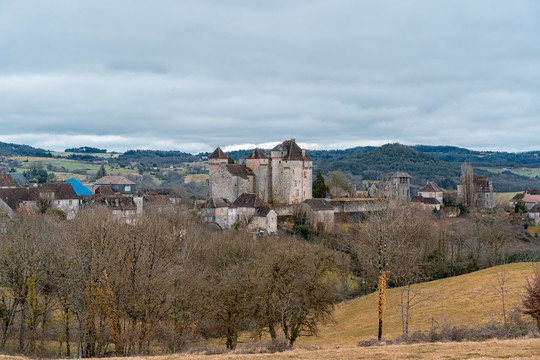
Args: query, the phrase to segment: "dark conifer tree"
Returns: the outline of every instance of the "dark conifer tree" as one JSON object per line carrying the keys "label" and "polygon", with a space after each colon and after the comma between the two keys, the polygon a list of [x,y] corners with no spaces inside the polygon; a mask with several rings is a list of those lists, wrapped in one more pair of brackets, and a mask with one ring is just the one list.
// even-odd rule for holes
{"label": "dark conifer tree", "polygon": [[327,192],[328,192],[328,187],[325,183],[325,181],[320,169],[319,169],[316,175],[315,180],[313,183],[313,187],[312,194],[314,198],[323,198],[325,197]]}

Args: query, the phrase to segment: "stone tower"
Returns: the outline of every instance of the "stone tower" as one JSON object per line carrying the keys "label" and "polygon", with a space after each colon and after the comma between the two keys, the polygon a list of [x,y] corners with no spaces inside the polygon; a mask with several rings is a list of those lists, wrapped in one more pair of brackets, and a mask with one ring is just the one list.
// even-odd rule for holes
{"label": "stone tower", "polygon": [[396,199],[402,203],[408,203],[410,199],[410,175],[405,172],[397,172],[392,178],[392,197]]}

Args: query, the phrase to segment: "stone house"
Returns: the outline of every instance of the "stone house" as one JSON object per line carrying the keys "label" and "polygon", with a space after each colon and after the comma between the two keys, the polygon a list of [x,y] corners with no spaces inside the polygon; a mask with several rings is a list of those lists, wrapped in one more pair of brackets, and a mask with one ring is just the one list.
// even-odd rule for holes
{"label": "stone house", "polygon": [[247,224],[247,228],[253,230],[265,231],[268,235],[277,232],[277,213],[263,200],[256,194],[244,193],[237,198],[233,203],[236,208],[237,216],[237,221],[241,224]]}
{"label": "stone house", "polygon": [[528,215],[531,220],[537,225],[540,223],[540,204],[536,204],[528,211]]}
{"label": "stone house", "polygon": [[268,151],[263,151],[257,148],[252,151],[246,159],[239,164],[228,164],[228,157],[219,147],[208,157],[210,197],[226,198],[232,201],[244,193],[254,193],[264,201],[272,205],[293,204],[301,204],[304,200],[312,198],[312,159],[296,144],[295,139],[287,140]]}
{"label": "stone house", "polygon": [[329,202],[324,199],[308,199],[303,202],[301,206],[301,210],[305,215],[307,223],[311,225],[316,229],[328,232],[332,232],[334,229],[334,217],[335,209]]}
{"label": "stone house", "polygon": [[441,208],[441,204],[436,198],[432,197],[425,197],[418,195],[419,196],[414,196],[411,200],[412,205],[416,205],[422,207],[420,208],[432,210],[435,209],[440,210]]}
{"label": "stone house", "polygon": [[232,204],[228,199],[215,197],[209,198],[201,209],[201,217],[203,221],[208,224],[214,224],[221,228],[231,228],[244,226],[251,230],[259,231],[263,231],[269,234],[273,233],[277,231],[277,214],[273,209],[256,194],[250,193],[241,194]]}
{"label": "stone house", "polygon": [[[469,207],[475,208],[493,209],[496,205],[496,192],[491,181],[485,176],[474,175],[472,185],[468,185],[463,179],[457,186],[457,201],[464,204],[466,201],[468,191],[471,191],[473,195],[472,204],[468,204]],[[468,189],[468,186],[472,186],[472,189]]]}
{"label": "stone house", "polygon": [[233,228],[238,219],[237,218],[236,208],[233,203],[226,199],[222,198],[213,197],[208,199],[201,209],[201,215],[203,222],[210,224],[212,223],[216,224],[220,228]]}
{"label": "stone house", "polygon": [[[37,187],[25,188],[4,188],[0,189],[0,198],[13,212],[23,206],[27,206],[38,212],[43,208],[49,208],[63,210],[66,214],[68,219],[74,218],[80,207],[80,199],[69,183],[56,183],[52,184],[43,184]],[[3,209],[8,210],[4,205]],[[11,213],[9,217],[14,216]]]}
{"label": "stone house", "polygon": [[443,204],[444,193],[442,189],[439,187],[433,182],[428,182],[427,184],[418,191],[418,196],[420,196],[424,198],[433,198],[437,200],[439,204]]}
{"label": "stone house", "polygon": [[528,211],[530,211],[536,204],[540,204],[540,195],[536,195],[525,193],[522,199]]}

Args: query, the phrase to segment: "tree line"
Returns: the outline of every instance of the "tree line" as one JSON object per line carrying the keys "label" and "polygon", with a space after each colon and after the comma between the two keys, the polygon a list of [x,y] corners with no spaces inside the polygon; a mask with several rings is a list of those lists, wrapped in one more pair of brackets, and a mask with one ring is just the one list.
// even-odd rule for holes
{"label": "tree line", "polygon": [[334,304],[338,299],[335,283],[328,276],[334,267],[334,253],[322,246],[288,238],[254,238],[252,234],[243,231],[209,232],[188,212],[169,213],[147,212],[144,217],[131,224],[111,216],[107,210],[84,210],[72,221],[63,221],[51,216],[31,216],[20,213],[15,221],[7,224],[0,240],[0,351],[6,353],[22,353],[37,356],[75,356],[87,357],[177,352],[212,339],[222,339],[228,350],[237,347],[239,333],[266,334],[276,343],[280,342],[292,346],[299,337],[316,333],[318,325],[330,317]]}

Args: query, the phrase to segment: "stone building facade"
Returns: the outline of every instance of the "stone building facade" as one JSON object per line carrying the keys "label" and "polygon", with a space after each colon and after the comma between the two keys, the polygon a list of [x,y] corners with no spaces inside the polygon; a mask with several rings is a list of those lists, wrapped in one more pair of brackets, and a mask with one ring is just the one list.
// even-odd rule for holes
{"label": "stone building facade", "polygon": [[255,193],[264,201],[272,205],[293,204],[299,204],[308,199],[312,199],[312,159],[296,144],[295,139],[287,140],[268,151],[263,151],[257,148],[252,151],[246,159],[239,164],[228,164],[228,157],[219,147],[208,157],[209,167],[209,175],[210,197],[225,198],[232,201],[244,193]]}
{"label": "stone building facade", "polygon": [[[457,201],[466,205],[472,208],[476,208],[493,209],[496,205],[496,193],[491,180],[484,176],[473,175],[473,178],[471,184],[464,180],[461,181],[457,186]],[[472,194],[471,204],[467,203],[467,194]]]}

